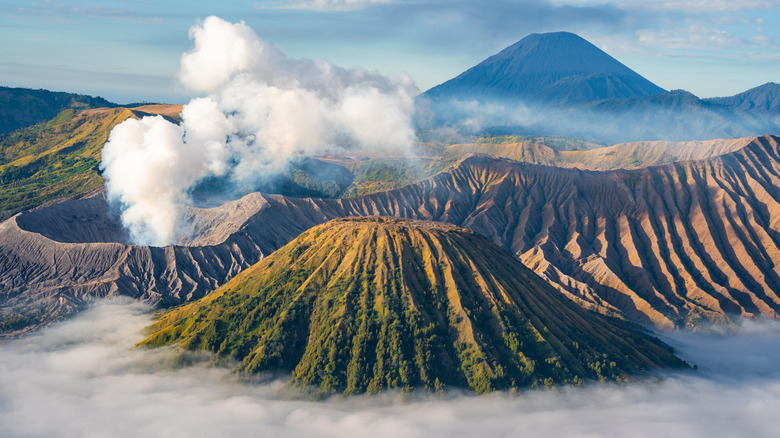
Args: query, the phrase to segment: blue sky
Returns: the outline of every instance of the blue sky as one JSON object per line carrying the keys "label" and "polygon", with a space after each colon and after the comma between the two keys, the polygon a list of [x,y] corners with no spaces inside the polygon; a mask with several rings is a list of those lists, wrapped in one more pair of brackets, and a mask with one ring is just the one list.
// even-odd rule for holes
{"label": "blue sky", "polygon": [[422,91],[452,77],[530,33],[566,30],[577,33],[665,89],[686,89],[701,97],[730,95],[770,81],[780,82],[780,2],[776,0],[525,0],[291,0],[202,2],[177,0],[3,0],[0,10],[0,84],[100,95],[116,102],[145,101],[184,102],[189,96],[175,80],[179,58],[189,48],[188,29],[198,20],[214,14],[230,21],[244,21],[260,35],[294,58],[324,59],[345,67],[360,66],[395,77],[405,72],[410,74]]}

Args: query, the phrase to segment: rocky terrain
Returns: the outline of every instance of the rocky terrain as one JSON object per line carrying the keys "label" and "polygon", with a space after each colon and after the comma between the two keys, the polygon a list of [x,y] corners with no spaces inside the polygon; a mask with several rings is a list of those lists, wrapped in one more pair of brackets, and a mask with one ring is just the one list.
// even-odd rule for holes
{"label": "rocky terrain", "polygon": [[591,380],[624,380],[655,367],[682,367],[686,365],[655,339],[631,330],[629,325],[580,308],[524,266],[514,256],[477,233],[448,224],[392,218],[336,219],[311,229],[204,298],[161,316],[143,346],[178,344],[187,349],[213,351],[216,360],[246,373],[281,371],[292,374],[292,382],[322,391],[349,394],[395,389],[423,388],[433,391],[452,386],[487,392],[496,389],[540,387]]}
{"label": "rocky terrain", "polygon": [[452,162],[471,153],[484,154],[535,164],[592,170],[634,169],[680,161],[705,159],[736,151],[744,147],[754,140],[754,136],[736,139],[724,139],[682,142],[654,141],[631,142],[585,150],[557,150],[544,144],[544,140],[497,143],[486,142],[455,144],[448,147],[443,151],[441,159],[445,162]]}
{"label": "rocky terrain", "polygon": [[521,261],[577,303],[604,312],[660,327],[692,326],[704,322],[726,322],[730,316],[760,316],[777,319],[780,308],[778,267],[780,238],[780,146],[778,137],[762,136],[733,152],[702,160],[692,160],[633,170],[591,171],[544,166],[482,156],[467,157],[452,170],[400,189],[347,199],[292,198],[256,193],[219,207],[190,211],[193,232],[181,238],[180,246],[150,248],[127,245],[100,194],[17,215],[0,225],[0,287],[6,333],[43,322],[77,309],[97,295],[124,294],[151,302],[175,304],[206,294],[311,227],[337,217],[379,215],[443,221],[475,230],[519,257]]}

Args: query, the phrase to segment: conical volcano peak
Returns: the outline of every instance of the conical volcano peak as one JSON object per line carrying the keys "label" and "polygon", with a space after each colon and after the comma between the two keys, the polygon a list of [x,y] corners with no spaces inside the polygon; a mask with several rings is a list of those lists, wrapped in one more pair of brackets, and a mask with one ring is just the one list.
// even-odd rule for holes
{"label": "conical volcano peak", "polygon": [[510,388],[537,387],[595,379],[619,381],[659,366],[686,366],[656,340],[605,317],[579,307],[523,265],[518,259],[477,233],[447,224],[391,218],[337,219],[311,229],[198,302],[176,309],[162,317],[145,343],[149,345],[178,344],[187,349],[203,349],[215,352],[217,361],[238,365],[238,371],[253,373],[275,370],[290,373],[293,383],[317,387],[324,392],[363,393],[395,388],[436,390],[444,386],[467,387],[479,392]]}
{"label": "conical volcano peak", "polygon": [[663,89],[644,78],[580,36],[567,32],[554,32],[530,35],[492,56],[455,78],[429,90],[424,95],[434,100],[463,99],[489,100],[494,99],[518,99],[560,103],[573,100],[594,100],[639,97],[663,93]]}
{"label": "conical volcano peak", "polygon": [[500,52],[496,55],[487,59],[485,63],[509,61],[506,69],[516,74],[535,72],[545,73],[556,72],[562,75],[606,74],[630,74],[634,72],[594,45],[577,35],[569,32],[556,32],[554,33],[532,34]]}

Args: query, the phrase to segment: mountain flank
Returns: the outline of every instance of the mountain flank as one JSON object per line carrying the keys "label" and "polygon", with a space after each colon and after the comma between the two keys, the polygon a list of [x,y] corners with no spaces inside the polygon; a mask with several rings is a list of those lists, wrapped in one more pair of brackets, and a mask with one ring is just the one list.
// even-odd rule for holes
{"label": "mountain flank", "polygon": [[478,64],[460,75],[423,93],[423,97],[436,101],[475,99],[479,101],[506,100],[527,100],[557,104],[583,100],[595,100],[638,97],[664,93],[663,89],[655,85],[579,36],[566,32],[556,32],[530,35]]}
{"label": "mountain flank", "polygon": [[50,120],[65,109],[72,109],[76,110],[106,107],[111,108],[119,106],[100,97],[61,92],[55,92],[42,89],[38,90],[23,88],[0,87],[0,134],[12,132],[25,127]]}
{"label": "mountain flank", "polygon": [[4,220],[21,210],[37,207],[51,201],[88,192],[103,186],[103,180],[98,171],[102,149],[113,127],[127,119],[159,114],[175,119],[181,110],[181,105],[155,105],[132,108],[103,108],[83,110],[65,109],[49,121],[24,128],[12,133],[0,135],[0,220]]}
{"label": "mountain flank", "polygon": [[522,140],[516,142],[516,137],[508,136],[503,142],[482,141],[471,143],[454,144],[446,147],[441,153],[442,162],[453,164],[469,154],[482,154],[524,162],[559,167],[576,168],[586,170],[636,169],[675,162],[706,159],[737,151],[753,141],[756,137],[681,142],[653,141],[631,142],[585,150],[556,150],[541,142]]}
{"label": "mountain flank", "polygon": [[657,340],[629,329],[627,325],[577,307],[519,262],[515,257],[475,232],[447,224],[391,218],[351,218],[334,220],[309,230],[206,297],[162,316],[143,346],[178,344],[187,349],[205,349],[216,353],[217,362],[236,363],[241,372],[283,371],[292,373],[292,381],[303,386],[314,386],[326,393],[337,392],[347,394],[419,387],[434,391],[446,386],[467,387],[479,392],[501,389],[549,386],[564,383],[582,383],[585,379],[622,380],[657,367],[686,366]]}
{"label": "mountain flank", "polygon": [[711,98],[705,100],[723,105],[730,106],[741,110],[762,113],[780,113],[780,84],[770,82],[732,96]]}

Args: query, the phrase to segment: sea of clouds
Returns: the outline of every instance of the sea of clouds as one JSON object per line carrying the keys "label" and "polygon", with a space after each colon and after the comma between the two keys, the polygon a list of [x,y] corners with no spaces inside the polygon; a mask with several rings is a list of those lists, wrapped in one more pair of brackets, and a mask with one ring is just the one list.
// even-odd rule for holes
{"label": "sea of clouds", "polygon": [[279,381],[257,384],[239,383],[229,372],[200,363],[174,370],[167,365],[170,351],[133,348],[152,319],[147,307],[136,303],[106,301],[70,320],[0,346],[0,436],[7,437],[306,437],[462,437],[485,436],[583,437],[651,437],[776,436],[780,401],[780,324],[773,322],[746,323],[738,330],[727,333],[666,333],[662,335],[687,360],[698,365],[698,371],[667,375],[662,381],[651,380],[624,385],[590,384],[583,387],[565,387],[550,391],[530,391],[515,395],[505,393],[477,396],[452,391],[443,397],[420,395],[407,398],[398,394],[310,401],[297,398]]}

